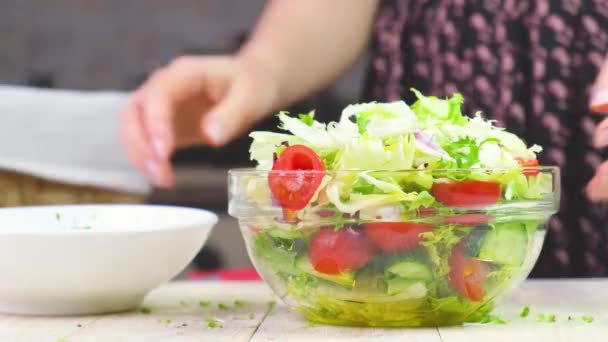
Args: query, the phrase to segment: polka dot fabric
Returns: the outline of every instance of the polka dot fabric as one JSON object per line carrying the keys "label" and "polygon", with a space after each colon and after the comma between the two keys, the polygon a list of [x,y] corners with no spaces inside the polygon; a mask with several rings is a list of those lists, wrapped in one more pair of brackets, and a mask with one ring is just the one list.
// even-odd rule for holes
{"label": "polka dot fabric", "polygon": [[447,96],[456,91],[464,95],[466,113],[473,113],[480,109],[486,117],[497,120],[498,124],[521,136],[530,144],[538,144],[546,148],[540,157],[541,164],[561,166],[562,172],[562,206],[559,214],[552,218],[542,255],[532,274],[537,277],[580,276],[608,276],[608,206],[590,203],[585,197],[584,186],[604,157],[592,145],[592,134],[599,117],[587,109],[590,88],[608,51],[608,0],[539,0],[535,1],[505,0],[405,0],[382,2],[374,28],[372,59],[365,92],[366,100],[414,99],[407,87],[414,87],[428,94]]}

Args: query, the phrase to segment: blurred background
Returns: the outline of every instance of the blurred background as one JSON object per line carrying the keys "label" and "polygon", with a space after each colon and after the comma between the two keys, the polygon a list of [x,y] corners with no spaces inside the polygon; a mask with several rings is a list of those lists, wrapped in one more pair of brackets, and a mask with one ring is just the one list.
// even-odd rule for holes
{"label": "blurred background", "polygon": [[[142,82],[150,72],[177,56],[187,54],[223,54],[235,52],[246,39],[264,5],[264,0],[86,0],[0,0],[0,84],[60,89],[129,91]],[[244,137],[222,149],[196,148],[177,152],[174,158],[177,175],[177,185],[173,190],[154,191],[147,202],[208,208],[220,214],[221,219],[205,247],[195,261],[193,267],[206,269],[247,267],[249,261],[235,220],[226,215],[226,170],[233,167],[252,166],[248,159],[249,138]],[[293,112],[316,109],[318,118],[335,118],[343,106],[358,99],[367,61],[364,56],[356,65],[332,86],[316,95],[287,109]],[[256,129],[273,130],[276,125],[274,118],[260,123]],[[59,187],[54,196],[66,196],[60,192],[74,189]],[[52,115],[50,111],[39,115]],[[20,111],[16,107],[14,116]],[[57,202],[56,198],[48,201]]]}

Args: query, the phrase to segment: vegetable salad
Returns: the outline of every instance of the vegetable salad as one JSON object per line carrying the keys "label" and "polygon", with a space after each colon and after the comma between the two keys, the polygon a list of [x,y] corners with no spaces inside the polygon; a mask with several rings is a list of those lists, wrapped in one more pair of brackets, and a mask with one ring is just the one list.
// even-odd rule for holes
{"label": "vegetable salad", "polygon": [[466,321],[482,321],[493,308],[495,301],[518,285],[529,273],[537,257],[544,238],[543,225],[557,207],[556,170],[539,166],[537,155],[542,149],[538,146],[528,146],[517,136],[497,127],[478,113],[470,118],[461,112],[463,97],[457,93],[448,99],[426,96],[413,89],[418,99],[410,106],[404,102],[354,104],[345,108],[339,121],[326,124],[314,120],[314,112],[292,116],[284,112],[278,114],[284,133],[253,132],[250,153],[258,165],[257,171],[231,172],[231,213],[239,219],[252,260],[266,281],[312,321],[333,324],[379,326],[426,326],[460,324]]}

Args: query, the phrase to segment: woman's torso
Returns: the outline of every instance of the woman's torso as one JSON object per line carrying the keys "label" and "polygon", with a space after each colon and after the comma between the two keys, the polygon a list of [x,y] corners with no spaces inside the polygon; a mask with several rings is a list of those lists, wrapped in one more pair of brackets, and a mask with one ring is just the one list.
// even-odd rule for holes
{"label": "woman's torso", "polygon": [[604,157],[592,147],[591,137],[598,118],[587,110],[589,90],[608,50],[608,0],[547,0],[531,1],[509,0],[395,0],[382,2],[375,24],[372,59],[365,92],[366,100],[393,100],[401,98],[412,101],[408,88],[413,87],[430,94],[446,97],[457,90],[464,95],[466,113],[472,113],[480,109],[487,117],[497,120],[500,125],[521,136],[530,144],[538,144],[546,148],[540,157],[541,163],[560,166],[562,170],[562,207],[559,214],[552,218],[543,252],[533,273],[537,276],[608,276],[608,210],[606,206],[589,204],[584,194],[584,186]]}

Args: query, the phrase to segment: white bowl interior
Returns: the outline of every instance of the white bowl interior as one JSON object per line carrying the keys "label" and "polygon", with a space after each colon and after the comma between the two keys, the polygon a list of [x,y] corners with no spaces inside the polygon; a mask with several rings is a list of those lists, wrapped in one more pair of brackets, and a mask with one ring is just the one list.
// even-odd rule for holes
{"label": "white bowl interior", "polygon": [[147,205],[77,205],[70,206],[28,207],[0,209],[0,273],[2,277],[0,284],[0,312],[26,314],[63,315],[104,313],[134,309],[149,291],[174,277],[185,268],[204,244],[218,218],[213,213],[200,209]]}
{"label": "white bowl interior", "polygon": [[139,232],[159,230],[168,230],[203,224],[208,225],[214,225],[217,221],[216,215],[210,212],[198,209],[172,206],[148,205],[68,205],[66,206],[41,206],[6,208],[0,208],[0,234],[32,233],[81,232]]}

